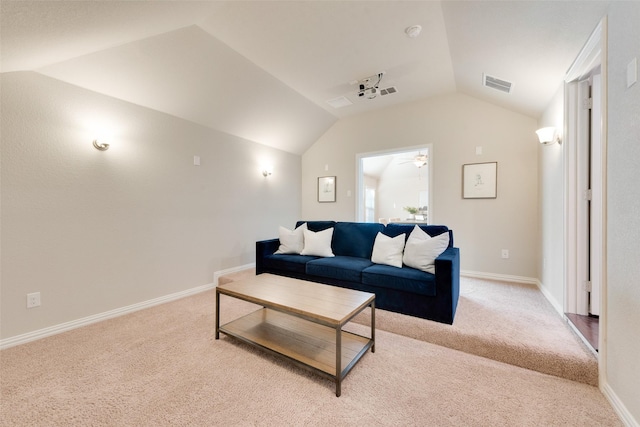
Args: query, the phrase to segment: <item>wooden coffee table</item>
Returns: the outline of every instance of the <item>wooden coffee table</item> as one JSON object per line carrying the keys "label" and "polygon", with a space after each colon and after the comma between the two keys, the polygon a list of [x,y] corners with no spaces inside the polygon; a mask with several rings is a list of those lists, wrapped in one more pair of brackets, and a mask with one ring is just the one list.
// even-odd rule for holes
{"label": "wooden coffee table", "polygon": [[[269,274],[262,274],[251,278],[221,285],[216,288],[216,323],[215,338],[219,339],[220,332],[290,360],[299,365],[335,380],[337,397],[341,396],[341,382],[361,357],[370,349],[375,353],[375,294]],[[220,326],[220,295],[226,295],[260,305],[262,309]],[[343,330],[342,327],[367,307],[371,307],[371,336],[367,337]]]}

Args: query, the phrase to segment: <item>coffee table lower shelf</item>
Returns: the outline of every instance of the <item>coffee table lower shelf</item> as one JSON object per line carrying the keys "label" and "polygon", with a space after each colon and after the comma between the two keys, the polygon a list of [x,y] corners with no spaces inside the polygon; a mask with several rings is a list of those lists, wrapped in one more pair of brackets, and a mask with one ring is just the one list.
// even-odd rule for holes
{"label": "coffee table lower shelf", "polygon": [[[370,338],[349,332],[340,330],[341,350],[337,347],[337,333],[336,329],[267,308],[263,308],[219,327],[219,331],[272,353],[286,358],[305,368],[310,368],[314,371],[334,380],[339,384],[356,363],[373,346],[374,341]],[[342,372],[336,372],[337,355],[336,350],[341,352],[340,356]]]}

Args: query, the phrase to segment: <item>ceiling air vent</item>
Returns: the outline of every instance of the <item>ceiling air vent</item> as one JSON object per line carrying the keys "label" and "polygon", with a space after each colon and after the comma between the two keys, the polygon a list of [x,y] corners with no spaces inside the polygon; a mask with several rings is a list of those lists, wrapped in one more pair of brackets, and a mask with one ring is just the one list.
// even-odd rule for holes
{"label": "ceiling air vent", "polygon": [[341,96],[330,100],[325,101],[329,104],[329,105],[336,109],[348,106],[353,104],[351,101],[344,96]]}
{"label": "ceiling air vent", "polygon": [[506,93],[511,93],[512,87],[513,87],[513,83],[485,74],[483,74],[483,85],[500,91]]}
{"label": "ceiling air vent", "polygon": [[380,93],[383,97],[384,95],[393,94],[397,92],[397,91],[396,87],[392,87],[394,86],[383,89],[380,90]]}

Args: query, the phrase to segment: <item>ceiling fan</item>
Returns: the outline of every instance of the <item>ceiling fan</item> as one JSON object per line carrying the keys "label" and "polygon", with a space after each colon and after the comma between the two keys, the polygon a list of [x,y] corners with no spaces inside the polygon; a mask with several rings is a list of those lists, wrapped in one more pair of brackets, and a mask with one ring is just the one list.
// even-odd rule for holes
{"label": "ceiling fan", "polygon": [[428,159],[428,154],[423,154],[419,151],[416,155],[409,159],[404,159],[406,160],[401,162],[397,164],[401,164],[412,163],[417,167],[420,168],[426,165],[427,165]]}

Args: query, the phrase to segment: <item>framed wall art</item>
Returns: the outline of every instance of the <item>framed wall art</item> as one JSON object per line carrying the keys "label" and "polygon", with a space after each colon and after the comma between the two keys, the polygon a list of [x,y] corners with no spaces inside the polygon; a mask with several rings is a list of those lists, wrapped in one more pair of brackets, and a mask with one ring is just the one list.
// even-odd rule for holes
{"label": "framed wall art", "polygon": [[464,164],[462,168],[462,183],[463,181],[462,195],[464,199],[478,199],[497,198],[497,162],[489,162],[485,163]]}
{"label": "framed wall art", "polygon": [[328,176],[326,177],[318,177],[318,202],[336,202],[336,176]]}

